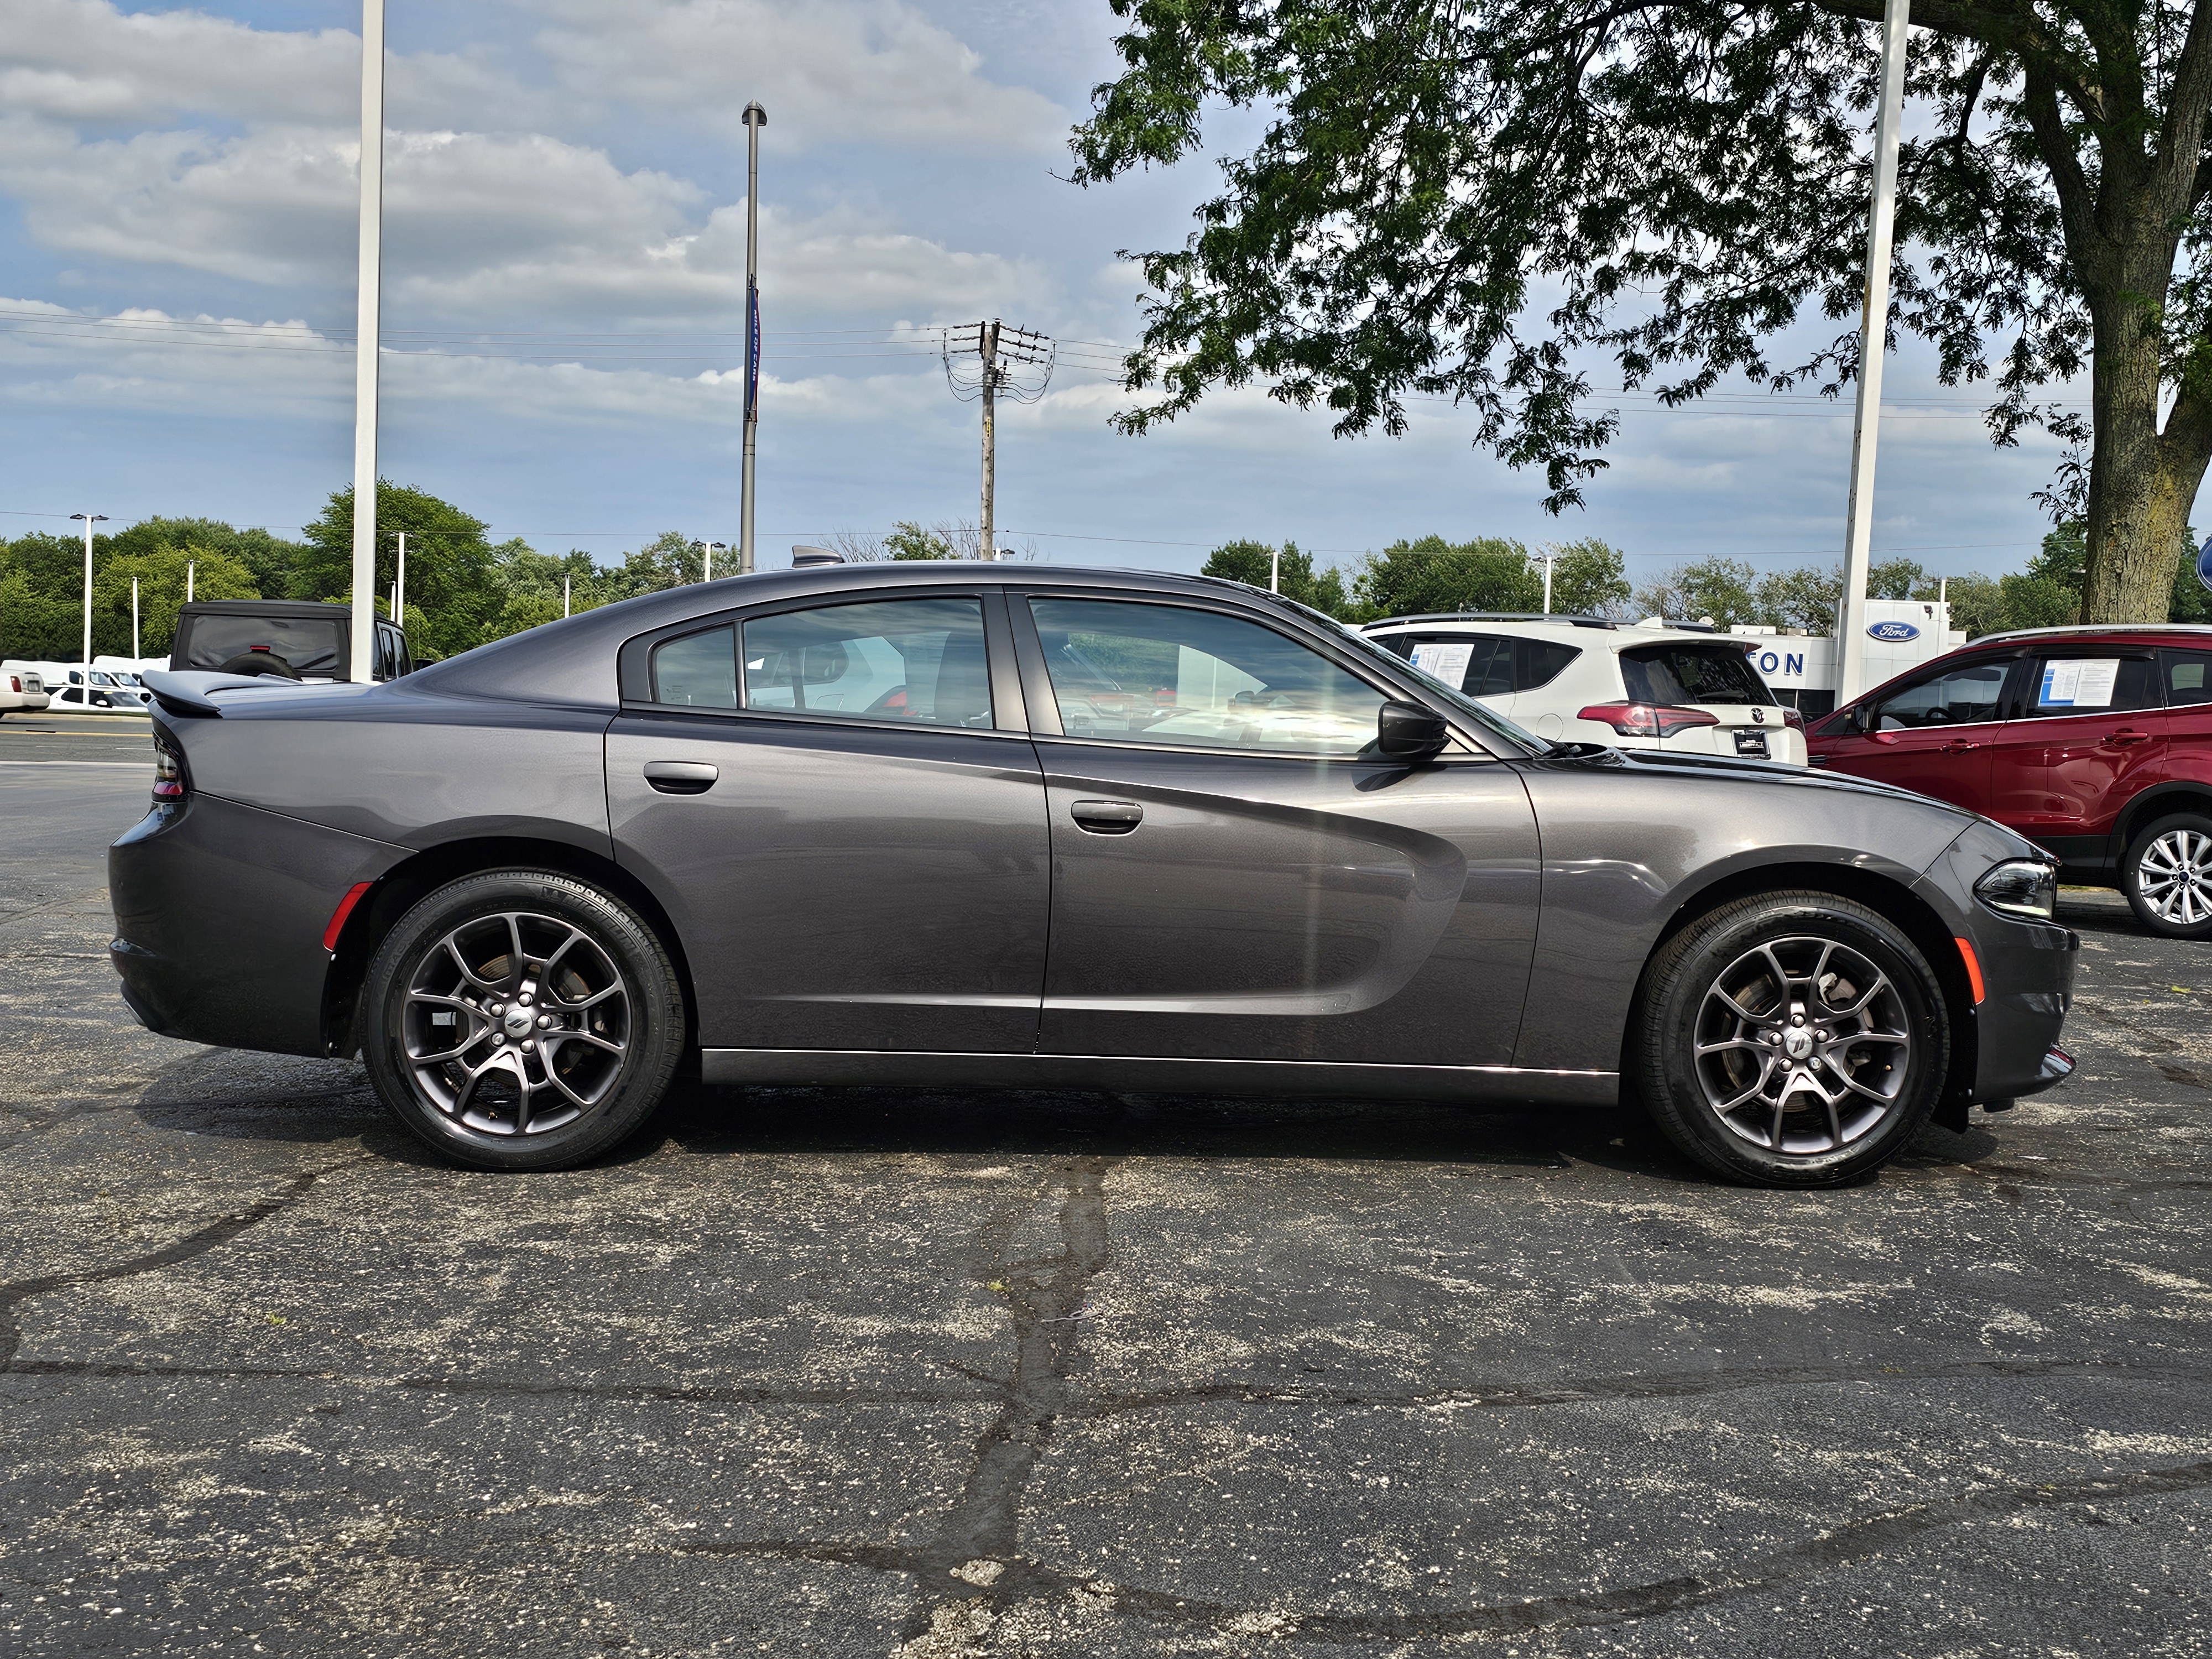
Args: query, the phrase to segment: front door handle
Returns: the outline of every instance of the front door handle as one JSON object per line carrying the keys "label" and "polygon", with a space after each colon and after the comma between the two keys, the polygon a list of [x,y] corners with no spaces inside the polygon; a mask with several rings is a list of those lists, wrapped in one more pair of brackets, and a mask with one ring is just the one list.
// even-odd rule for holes
{"label": "front door handle", "polygon": [[704,793],[718,781],[719,772],[714,765],[698,762],[653,761],[644,763],[643,775],[650,787],[666,794],[691,795]]}
{"label": "front door handle", "polygon": [[1980,745],[1976,741],[1960,738],[1955,738],[1940,747],[1937,752],[1947,755],[1962,754],[1978,749]]}
{"label": "front door handle", "polygon": [[1141,823],[1144,815],[1142,805],[1132,802],[1085,799],[1071,804],[1071,816],[1079,827],[1091,833],[1104,835],[1127,835]]}
{"label": "front door handle", "polygon": [[2128,728],[2124,728],[2106,736],[2104,742],[2108,744],[2124,745],[2137,744],[2148,740],[2150,734]]}

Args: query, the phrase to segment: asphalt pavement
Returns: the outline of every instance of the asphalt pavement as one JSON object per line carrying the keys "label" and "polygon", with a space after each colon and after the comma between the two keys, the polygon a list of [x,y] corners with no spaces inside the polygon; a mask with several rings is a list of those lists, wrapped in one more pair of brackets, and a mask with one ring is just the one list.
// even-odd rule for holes
{"label": "asphalt pavement", "polygon": [[0,1646],[15,1654],[1097,1655],[2181,1656],[2212,1652],[2211,948],[2147,939],[2112,895],[2066,896],[2086,945],[2070,1083],[1957,1137],[1936,1129],[1870,1185],[1807,1196],[1713,1185],[1628,1113],[1483,1113],[1412,1106],[888,1090],[695,1091],[600,1166],[563,1175],[496,1177],[438,1166],[378,1112],[357,1066],[202,1049],[137,1029],[105,958],[104,846],[144,809],[143,726],[38,738],[0,721]]}

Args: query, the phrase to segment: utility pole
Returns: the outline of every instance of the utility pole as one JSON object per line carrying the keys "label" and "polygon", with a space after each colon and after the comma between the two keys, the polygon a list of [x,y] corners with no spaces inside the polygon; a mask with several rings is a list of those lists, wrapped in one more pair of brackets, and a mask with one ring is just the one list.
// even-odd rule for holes
{"label": "utility pole", "polygon": [[134,575],[132,581],[132,620],[133,627],[132,640],[133,648],[132,656],[134,669],[143,655],[141,642],[139,579]]}
{"label": "utility pole", "polygon": [[1543,615],[1552,614],[1553,569],[1556,559],[1556,550],[1547,549],[1544,556]]}
{"label": "utility pole", "polygon": [[88,686],[91,659],[93,587],[94,524],[106,520],[106,515],[82,514],[73,514],[71,519],[84,521],[83,619],[82,659]]}
{"label": "utility pole", "polygon": [[380,308],[380,231],[384,103],[384,0],[362,0],[362,40],[357,296],[356,434],[352,525],[352,610],[350,680],[363,684],[373,679]]}
{"label": "utility pole", "polygon": [[406,532],[397,532],[398,550],[392,604],[392,620],[395,626],[404,626],[404,610],[405,541]]}
{"label": "utility pole", "polygon": [[[978,558],[995,561],[995,403],[1001,393],[1021,404],[1037,401],[1048,386],[1057,348],[1049,336],[992,320],[947,330],[941,337],[941,349],[950,386],[963,401],[979,397],[981,403],[981,483]],[[977,360],[977,368],[969,369],[965,361],[972,354]]]}
{"label": "utility pole", "polygon": [[1270,547],[1271,563],[1270,593],[1279,593],[1280,552],[1279,547]]}
{"label": "utility pole", "polygon": [[1850,702],[1865,689],[1866,624],[1873,496],[1886,337],[1898,155],[1910,0],[1886,0],[1882,32],[1882,57],[1864,283],[1864,293],[1842,597],[1838,610],[1839,704]]}
{"label": "utility pole", "polygon": [[564,620],[572,615],[571,577],[564,573],[563,585],[564,593]]}
{"label": "utility pole", "polygon": [[187,586],[186,604],[193,603],[196,565],[194,562],[188,562],[187,571]]}
{"label": "utility pole", "polygon": [[741,477],[741,520],[739,538],[739,574],[750,574],[756,569],[755,507],[760,340],[760,322],[757,273],[758,214],[758,137],[768,119],[763,106],[750,101],[741,116],[748,131],[747,250],[746,300],[747,307]]}

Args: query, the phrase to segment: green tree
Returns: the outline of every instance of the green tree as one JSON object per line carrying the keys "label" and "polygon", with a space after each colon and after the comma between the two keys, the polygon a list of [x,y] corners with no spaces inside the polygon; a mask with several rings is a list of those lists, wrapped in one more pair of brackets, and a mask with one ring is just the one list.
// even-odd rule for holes
{"label": "green tree", "polygon": [[1871,562],[1869,573],[1868,593],[1869,598],[1905,601],[1912,598],[1916,588],[1927,580],[1927,573],[1917,561],[1902,556]]}
{"label": "green tree", "polygon": [[139,590],[139,636],[144,657],[168,655],[179,611],[185,601],[188,565],[191,570],[191,591],[196,599],[214,600],[262,597],[250,569],[240,560],[215,548],[157,542],[149,546],[125,532],[114,540],[136,550],[115,552],[95,562],[94,592],[94,643],[95,654],[131,655],[131,584],[136,578]]}
{"label": "green tree", "polygon": [[1836,626],[1836,610],[1843,586],[1840,566],[1808,566],[1767,573],[1759,579],[1755,590],[1759,623],[1782,629],[1798,628],[1810,634],[1829,635]]}
{"label": "green tree", "polygon": [[1413,542],[1401,541],[1363,559],[1352,575],[1350,611],[1359,619],[1452,611],[1535,611],[1541,606],[1541,578],[1531,566],[1527,548],[1517,541],[1485,538],[1456,545],[1432,534]]}
{"label": "green tree", "polygon": [[[1611,617],[1622,613],[1632,601],[1632,589],[1626,576],[1624,555],[1598,538],[1588,538],[1550,547],[1556,558],[1553,574],[1552,607],[1553,613]],[[1536,566],[1540,592],[1540,560]]]}
{"label": "green tree", "polygon": [[1723,630],[1740,623],[1759,623],[1762,610],[1754,593],[1757,574],[1747,562],[1715,556],[1673,568],[1637,592],[1638,605],[1648,614],[1680,621],[1711,620]]}
{"label": "green tree", "polygon": [[[1334,566],[1315,573],[1310,555],[1287,540],[1280,548],[1280,593],[1288,598],[1341,620],[1348,615],[1349,602],[1342,574]],[[1200,574],[1238,581],[1266,591],[1275,568],[1276,549],[1255,540],[1235,541],[1213,550],[1201,567]]]}
{"label": "green tree", "polygon": [[[1795,362],[1771,362],[1767,343],[1812,310],[1855,325],[1860,307],[1878,52],[1876,0],[1755,0],[1724,8],[1663,0],[1473,0],[1454,7],[1382,0],[1275,0],[1267,5],[1109,0],[1128,26],[1115,41],[1127,72],[1096,89],[1092,118],[1073,134],[1074,181],[1091,185],[1203,149],[1209,113],[1260,136],[1222,162],[1226,181],[1184,246],[1136,255],[1151,292],[1127,384],[1158,392],[1119,419],[1132,432],[1178,415],[1213,386],[1264,379],[1281,400],[1328,408],[1339,434],[1404,430],[1409,395],[1444,396],[1473,406],[1480,444],[1545,471],[1551,509],[1577,501],[1619,421],[1594,395],[1586,365],[1608,357],[1624,385],[1678,404],[1731,379],[1834,392],[1857,372],[1855,328]],[[2172,599],[2170,552],[2212,454],[2212,167],[2204,140],[2212,94],[2212,0],[1938,0],[1914,12],[1888,327],[1931,340],[1945,384],[1994,377],[1993,434],[2001,445],[2037,423],[2091,448],[2085,615],[2096,621],[2162,619]],[[2039,391],[2083,374],[2090,379],[2094,426]]]}
{"label": "green tree", "polygon": [[[396,568],[398,532],[408,534],[404,623],[411,642],[447,657],[492,637],[503,608],[495,557],[484,523],[427,492],[380,479],[377,497],[376,590],[380,599],[388,599]],[[289,598],[347,603],[351,601],[353,492],[350,485],[332,493],[322,514],[306,529],[306,545],[294,568],[287,592]]]}

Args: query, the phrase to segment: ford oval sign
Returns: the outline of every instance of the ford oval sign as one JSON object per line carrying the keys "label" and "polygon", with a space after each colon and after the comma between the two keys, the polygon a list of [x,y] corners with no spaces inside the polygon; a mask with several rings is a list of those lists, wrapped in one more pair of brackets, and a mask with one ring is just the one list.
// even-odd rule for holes
{"label": "ford oval sign", "polygon": [[1904,642],[1917,638],[1920,631],[1916,625],[1899,621],[1887,621],[1870,624],[1867,629],[1869,636],[1878,641],[1891,642]]}
{"label": "ford oval sign", "polygon": [[2209,538],[2199,551],[2196,568],[2201,583],[2209,589],[2212,589],[2212,538]]}

